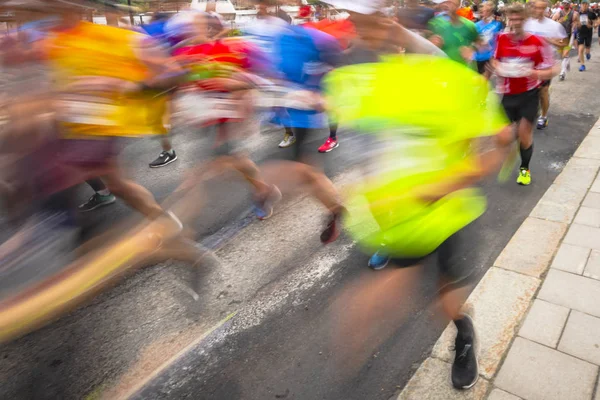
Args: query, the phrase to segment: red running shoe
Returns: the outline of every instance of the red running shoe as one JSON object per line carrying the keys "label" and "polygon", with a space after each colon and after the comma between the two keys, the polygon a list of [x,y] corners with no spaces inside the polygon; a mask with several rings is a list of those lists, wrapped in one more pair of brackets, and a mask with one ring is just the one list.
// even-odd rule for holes
{"label": "red running shoe", "polygon": [[338,141],[331,138],[328,138],[325,143],[321,146],[318,148],[319,153],[327,153],[338,147],[339,145]]}

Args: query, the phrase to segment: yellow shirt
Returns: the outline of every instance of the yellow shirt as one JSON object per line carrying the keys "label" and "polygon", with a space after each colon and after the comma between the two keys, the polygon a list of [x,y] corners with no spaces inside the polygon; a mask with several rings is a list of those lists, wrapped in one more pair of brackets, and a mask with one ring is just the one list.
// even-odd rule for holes
{"label": "yellow shirt", "polygon": [[[139,59],[135,52],[144,38],[142,34],[114,27],[81,22],[72,29],[56,32],[48,38],[47,53],[56,76],[55,82],[62,88],[74,79],[83,76],[91,76],[115,78],[136,82],[140,82],[148,78],[151,72]],[[163,117],[166,110],[166,97],[145,93],[124,94],[111,91],[100,92],[95,91],[83,93],[64,93],[61,97],[62,105],[68,110],[61,119],[67,137],[80,136],[133,136],[163,134],[167,131],[163,125]]]}

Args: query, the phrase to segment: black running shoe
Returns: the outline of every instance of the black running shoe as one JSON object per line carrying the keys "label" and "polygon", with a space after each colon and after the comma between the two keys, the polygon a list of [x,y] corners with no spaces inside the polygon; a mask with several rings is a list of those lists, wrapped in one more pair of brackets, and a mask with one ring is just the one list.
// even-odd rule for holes
{"label": "black running shoe", "polygon": [[458,331],[455,341],[455,358],[452,367],[452,384],[457,389],[463,390],[472,388],[476,383],[478,379],[478,364],[476,350],[476,334],[473,322],[469,315],[465,314],[460,320],[455,321]]}
{"label": "black running shoe", "polygon": [[103,195],[98,193],[94,193],[89,199],[88,201],[80,205],[78,208],[80,212],[88,212],[113,203],[117,200],[113,194]]}
{"label": "black running shoe", "polygon": [[177,160],[177,156],[174,150],[173,149],[172,154],[170,152],[166,151],[161,152],[157,159],[156,159],[151,163],[149,165],[150,168],[157,168],[165,166]]}

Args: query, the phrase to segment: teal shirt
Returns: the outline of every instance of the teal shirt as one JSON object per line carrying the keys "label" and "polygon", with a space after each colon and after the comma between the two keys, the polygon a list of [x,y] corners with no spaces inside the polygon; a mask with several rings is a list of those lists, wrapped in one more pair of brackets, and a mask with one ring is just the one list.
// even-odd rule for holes
{"label": "teal shirt", "polygon": [[429,28],[433,34],[438,35],[443,39],[443,45],[441,50],[445,52],[449,58],[469,67],[474,68],[474,62],[470,60],[465,60],[461,55],[460,48],[465,46],[470,47],[476,42],[479,36],[477,29],[474,23],[462,17],[458,17],[460,22],[456,25],[451,23],[447,15],[438,16],[431,20],[429,24]]}

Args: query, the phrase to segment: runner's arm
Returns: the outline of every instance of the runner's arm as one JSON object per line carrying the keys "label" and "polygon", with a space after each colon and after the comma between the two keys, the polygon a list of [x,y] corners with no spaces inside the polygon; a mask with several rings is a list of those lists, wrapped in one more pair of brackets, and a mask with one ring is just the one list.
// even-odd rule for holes
{"label": "runner's arm", "polygon": [[396,23],[394,23],[393,28],[395,33],[392,37],[396,40],[395,44],[405,49],[408,53],[427,54],[442,57],[446,57],[446,54],[430,41],[408,30]]}

